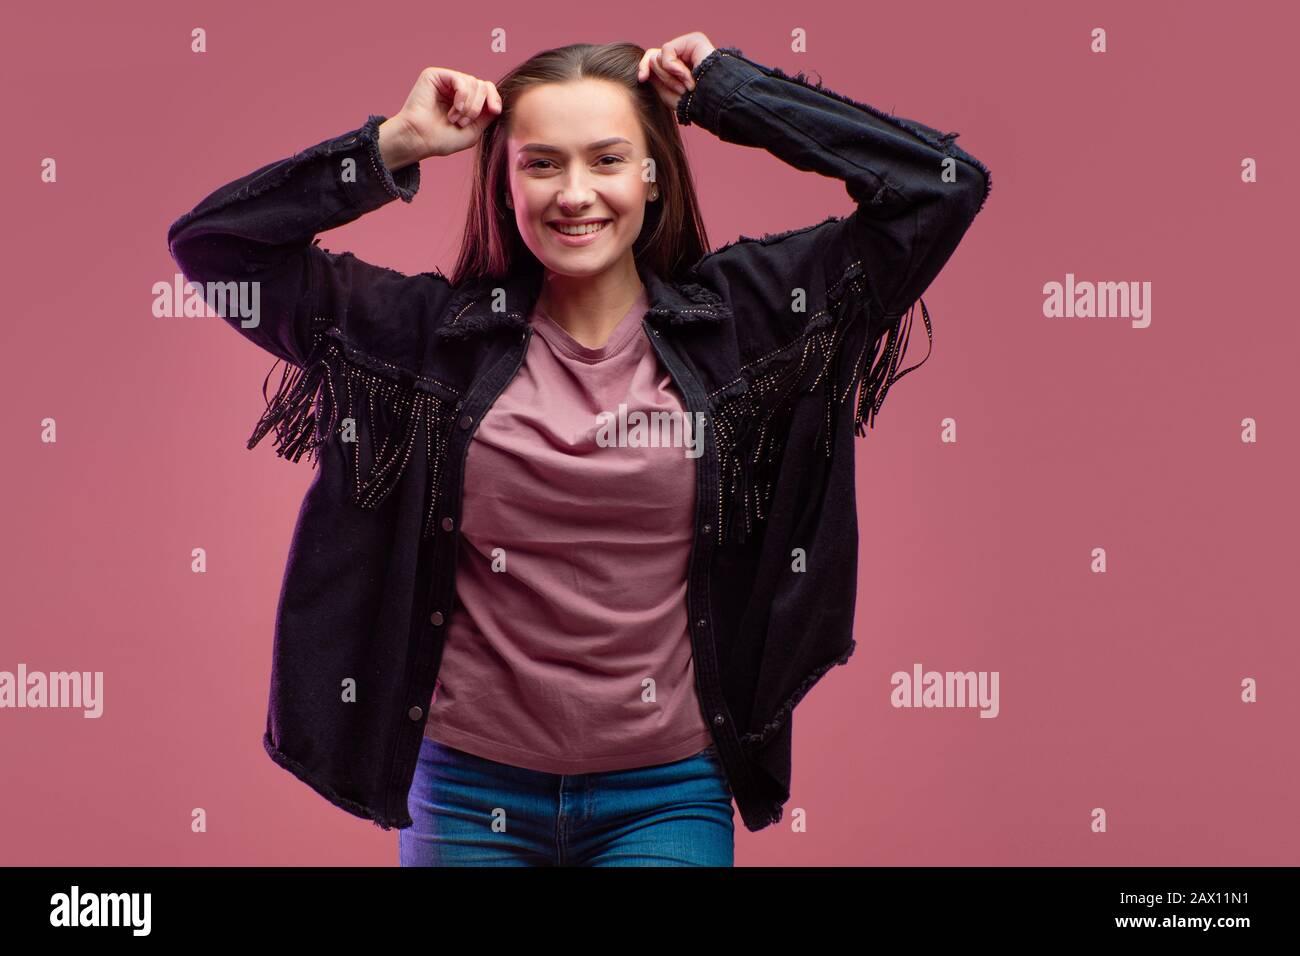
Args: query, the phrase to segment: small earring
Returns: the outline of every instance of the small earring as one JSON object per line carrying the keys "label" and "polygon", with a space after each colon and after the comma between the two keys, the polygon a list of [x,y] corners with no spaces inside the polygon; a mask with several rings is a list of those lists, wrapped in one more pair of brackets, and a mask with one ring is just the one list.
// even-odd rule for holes
{"label": "small earring", "polygon": [[652,188],[648,198],[652,201],[657,200],[658,196],[658,190],[657,186]]}

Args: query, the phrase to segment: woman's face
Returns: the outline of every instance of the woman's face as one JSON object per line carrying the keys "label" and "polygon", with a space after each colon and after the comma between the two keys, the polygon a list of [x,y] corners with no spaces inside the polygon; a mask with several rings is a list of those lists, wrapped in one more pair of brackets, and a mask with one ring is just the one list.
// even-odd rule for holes
{"label": "woman's face", "polygon": [[[642,229],[647,198],[653,183],[643,179],[646,140],[627,92],[610,81],[586,79],[564,83],[548,83],[531,88],[519,97],[506,145],[510,193],[519,230],[526,245],[547,269],[568,276],[596,275],[619,261],[630,249]],[[590,222],[595,224],[567,230],[573,235],[563,234],[558,227]]]}

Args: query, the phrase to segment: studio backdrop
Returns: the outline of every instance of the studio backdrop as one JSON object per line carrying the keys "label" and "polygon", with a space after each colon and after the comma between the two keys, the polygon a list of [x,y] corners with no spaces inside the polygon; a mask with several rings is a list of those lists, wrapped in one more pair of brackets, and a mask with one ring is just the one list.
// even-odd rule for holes
{"label": "studio backdrop", "polygon": [[[276,627],[287,563],[313,559],[295,532],[317,465],[275,454],[273,433],[248,449],[286,368],[210,308],[196,308],[167,238],[170,225],[224,183],[398,112],[421,69],[440,65],[494,81],[535,52],[569,43],[627,40],[647,48],[692,30],[765,66],[946,135],[937,148],[960,147],[989,177],[981,208],[914,310],[897,371],[925,363],[892,383],[870,429],[852,435],[857,562],[835,568],[850,584],[852,654],[805,667],[808,683],[771,689],[793,708],[775,712],[772,734],[790,735],[789,795],[777,820],[756,829],[735,816],[737,865],[1293,865],[1298,862],[1296,636],[1297,321],[1293,291],[1296,208],[1293,37],[1269,4],[771,4],[438,7],[399,0],[381,5],[296,2],[33,6],[2,39],[9,134],[0,161],[7,190],[3,424],[5,513],[0,641],[0,854],[8,865],[397,865],[397,835],[321,789],[309,727],[278,762],[266,747]],[[710,246],[783,236],[911,188],[883,177],[875,195],[853,196],[842,180],[710,132],[706,118],[680,127]],[[319,249],[414,276],[453,268],[476,175],[470,152],[422,160],[414,199],[383,202],[318,236]],[[736,621],[773,647],[831,647],[845,591],[800,595],[802,612]],[[322,602],[350,576],[403,573],[360,557],[319,578]],[[360,637],[322,622],[319,649]],[[789,574],[817,566],[791,537]],[[714,576],[712,612],[727,613],[718,589],[744,583]]]}

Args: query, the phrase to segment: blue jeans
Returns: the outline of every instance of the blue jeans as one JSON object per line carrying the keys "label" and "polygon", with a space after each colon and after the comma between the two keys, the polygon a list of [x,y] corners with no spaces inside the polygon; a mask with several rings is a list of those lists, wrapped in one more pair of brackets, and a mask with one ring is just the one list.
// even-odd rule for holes
{"label": "blue jeans", "polygon": [[425,738],[422,743],[416,772],[408,797],[408,809],[415,825],[398,831],[400,866],[733,866],[734,832],[732,796],[714,745],[679,761],[631,769],[575,775],[559,775],[502,764]]}

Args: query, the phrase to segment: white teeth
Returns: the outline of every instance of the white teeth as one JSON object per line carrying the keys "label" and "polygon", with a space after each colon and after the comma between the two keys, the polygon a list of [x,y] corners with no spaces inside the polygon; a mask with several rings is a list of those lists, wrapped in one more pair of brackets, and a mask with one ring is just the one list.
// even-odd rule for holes
{"label": "white teeth", "polygon": [[596,232],[604,228],[607,223],[603,222],[576,226],[554,223],[553,227],[563,234],[577,236]]}

